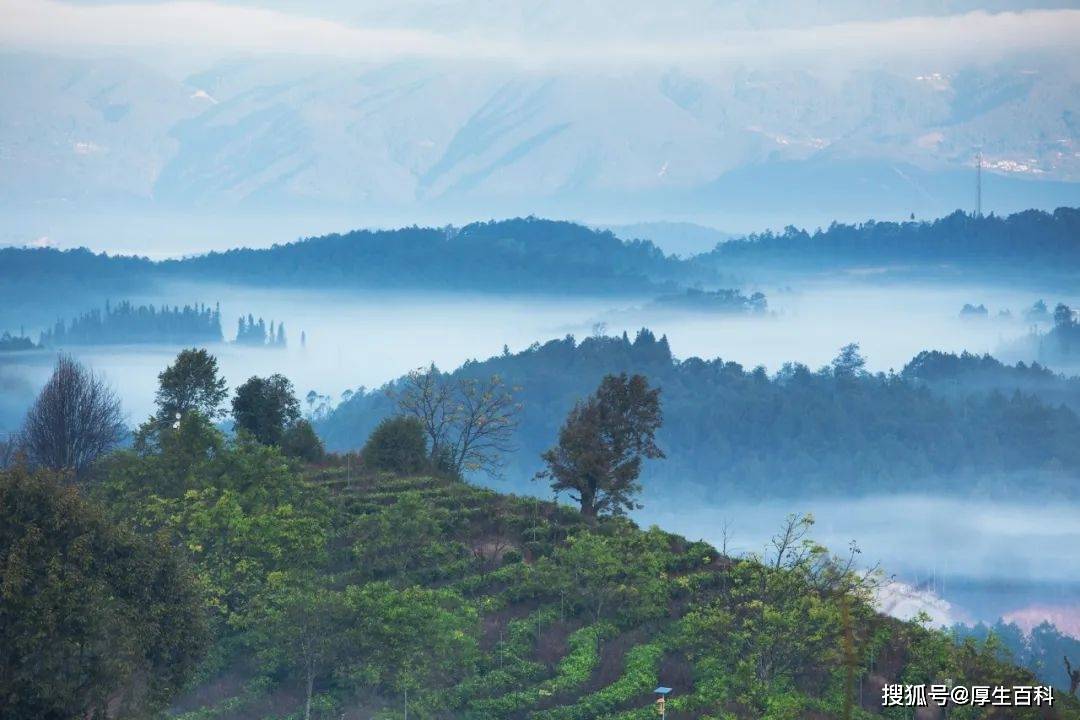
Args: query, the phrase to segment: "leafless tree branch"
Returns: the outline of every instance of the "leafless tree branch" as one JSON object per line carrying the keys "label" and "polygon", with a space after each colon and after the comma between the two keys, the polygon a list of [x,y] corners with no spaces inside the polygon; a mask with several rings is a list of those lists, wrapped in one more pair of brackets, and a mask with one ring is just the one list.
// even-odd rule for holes
{"label": "leafless tree branch", "polygon": [[408,375],[403,389],[396,397],[400,410],[420,420],[429,441],[432,457],[436,459],[445,456],[457,474],[480,471],[496,477],[500,473],[503,455],[514,450],[513,436],[517,426],[521,405],[514,400],[512,391],[496,376],[483,380],[464,378],[453,381],[439,372],[432,364],[428,369],[418,369]]}
{"label": "leafless tree branch", "polygon": [[60,354],[52,375],[26,417],[20,444],[31,464],[58,470],[72,470],[77,477],[82,477],[93,462],[118,444],[126,433],[119,399],[105,381],[70,356]]}

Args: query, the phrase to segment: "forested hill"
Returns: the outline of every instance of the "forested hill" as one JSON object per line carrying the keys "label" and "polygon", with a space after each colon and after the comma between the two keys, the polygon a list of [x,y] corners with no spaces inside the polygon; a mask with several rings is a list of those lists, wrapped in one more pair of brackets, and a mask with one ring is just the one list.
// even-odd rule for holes
{"label": "forested hill", "polygon": [[639,293],[721,283],[735,272],[760,266],[835,269],[859,263],[902,262],[914,265],[953,263],[967,267],[986,265],[1013,268],[1035,267],[1054,272],[1075,272],[1080,266],[1080,209],[1060,208],[1051,214],[1032,210],[1006,217],[975,217],[958,212],[931,222],[836,224],[813,233],[791,227],[778,234],[767,232],[719,244],[713,251],[684,260],[666,255],[648,240],[621,240],[612,234],[569,222],[527,218],[475,223],[459,228],[405,228],[393,230],[361,230],[306,239],[262,249],[238,249],[177,260],[154,262],[144,258],[95,254],[85,250],[0,248],[0,286],[5,300],[48,298],[58,287],[69,293],[92,290],[113,297],[162,279],[212,280],[274,286],[550,293]]}
{"label": "forested hill", "polygon": [[[453,372],[452,378],[498,375],[510,386],[518,386],[523,409],[517,437],[518,448],[505,471],[512,488],[542,490],[527,481],[540,466],[539,454],[553,444],[562,420],[575,401],[586,396],[606,373],[643,373],[660,390],[665,422],[657,438],[668,459],[647,464],[645,487],[660,488],[665,495],[684,493],[718,499],[733,494],[756,494],[766,485],[771,493],[788,495],[919,490],[952,488],[966,492],[1006,492],[1009,487],[1041,488],[1060,494],[1075,486],[1080,462],[1080,416],[1050,397],[1076,382],[1028,369],[977,368],[978,363],[960,362],[946,392],[941,387],[943,374],[924,358],[897,375],[863,373],[857,353],[842,353],[832,366],[816,370],[792,363],[775,375],[718,359],[673,360],[667,341],[644,329],[634,340],[624,337],[593,337],[578,343],[571,337],[466,365]],[[357,394],[316,424],[330,448],[358,448],[378,421],[397,410],[386,389]],[[1048,400],[1039,400],[1026,378],[1037,375]],[[1026,477],[1028,484],[1015,483],[1016,474]]]}
{"label": "forested hill", "polygon": [[142,258],[95,254],[86,250],[60,251],[53,249],[0,249],[0,288],[26,285],[22,292],[39,292],[41,288],[25,280],[74,289],[130,289],[160,279],[212,280],[274,286],[352,288],[396,288],[433,291],[457,291],[631,293],[668,289],[708,278],[687,262],[667,256],[648,240],[623,241],[607,231],[594,230],[578,224],[530,218],[476,223],[460,228],[432,228],[410,227],[393,230],[360,230],[300,240],[263,249],[238,249],[188,258],[155,262]]}
{"label": "forested hill", "polygon": [[0,301],[9,305],[23,301],[29,307],[41,301],[55,300],[59,294],[68,299],[82,297],[87,294],[102,293],[104,297],[120,295],[146,286],[155,266],[150,259],[94,253],[84,248],[63,251],[52,248],[30,248],[0,247]]}
{"label": "forested hill", "polygon": [[676,259],[667,257],[649,241],[621,241],[609,232],[596,231],[574,223],[527,218],[496,222],[476,223],[460,228],[408,228],[386,231],[361,230],[309,239],[264,250],[236,250],[165,264],[168,272],[255,282],[269,282],[299,285],[418,288],[439,290],[552,291],[620,292],[649,289],[673,281],[689,281],[689,266]]}
{"label": "forested hill", "polygon": [[1080,377],[1065,377],[1038,363],[1007,365],[989,355],[978,355],[965,352],[958,355],[937,351],[924,351],[911,360],[900,372],[903,378],[925,384],[935,392],[958,397],[982,391],[1019,392],[1035,396],[1050,406],[1062,404],[1080,413]]}
{"label": "forested hill", "polygon": [[[158,376],[157,412],[139,428],[130,448],[85,453],[86,440],[108,433],[113,445],[124,435],[120,408],[88,370],[71,359],[59,365],[49,393],[32,415],[66,419],[72,392],[100,422],[57,439],[51,422],[30,423],[18,451],[0,466],[0,696],[3,720],[157,718],[177,720],[400,720],[644,720],[656,715],[654,688],[672,687],[666,710],[670,720],[900,720],[921,704],[941,718],[932,686],[1002,688],[1011,706],[954,703],[955,719],[1077,720],[1080,704],[1061,685],[1053,692],[1003,654],[999,640],[964,640],[933,628],[923,614],[907,622],[881,614],[874,596],[887,580],[882,572],[857,565],[858,547],[835,554],[815,541],[813,517],[790,514],[760,552],[741,555],[653,527],[644,530],[621,515],[483,489],[462,479],[444,451],[429,448],[416,419],[394,419],[370,434],[361,455],[327,455],[299,417],[289,381],[282,376],[254,377],[238,389],[232,404],[238,431],[228,436],[214,424],[228,392],[211,355],[191,348]],[[675,367],[665,343],[644,330],[638,337],[555,343],[530,351],[527,364],[582,354],[582,366],[613,351],[647,367]],[[648,417],[590,411],[584,420],[621,446],[628,426],[646,422],[643,455],[651,453],[655,395],[637,378],[627,384],[606,379],[607,392],[646,395]],[[827,373],[835,393],[879,398],[850,346]],[[755,385],[775,381],[718,361],[713,370]],[[791,367],[775,382],[785,387],[810,382],[801,368]],[[481,414],[491,417],[507,406],[482,389]],[[914,700],[912,688],[924,686],[927,702]],[[1045,430],[1037,412],[1023,417]]]}
{"label": "forested hill", "polygon": [[989,215],[980,217],[958,211],[934,221],[886,222],[871,221],[856,225],[834,223],[826,229],[812,232],[789,226],[781,233],[766,232],[719,244],[712,252],[697,256],[695,261],[707,269],[761,264],[832,267],[839,263],[961,263],[967,265],[1017,266],[1076,271],[1080,268],[1080,209],[1063,207],[1051,213],[1031,210],[1004,217]]}

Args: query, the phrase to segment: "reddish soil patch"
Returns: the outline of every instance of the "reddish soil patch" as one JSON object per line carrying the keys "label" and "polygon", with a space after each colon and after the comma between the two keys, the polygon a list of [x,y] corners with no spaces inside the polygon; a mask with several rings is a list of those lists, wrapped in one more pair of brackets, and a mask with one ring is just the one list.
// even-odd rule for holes
{"label": "reddish soil patch", "polygon": [[506,628],[509,622],[513,620],[523,618],[535,610],[537,605],[534,601],[512,605],[485,616],[481,619],[481,626],[480,649],[485,652],[490,652],[500,640],[504,637]]}
{"label": "reddish soil patch", "polygon": [[621,634],[601,645],[600,661],[598,667],[579,694],[583,695],[593,692],[614,682],[623,674],[626,652],[631,648],[649,639],[643,628],[637,628]]}
{"label": "reddish soil patch", "polygon": [[537,660],[552,669],[566,656],[568,649],[567,638],[580,625],[564,621],[558,621],[552,624],[542,627],[536,654]]}
{"label": "reddish soil patch", "polygon": [[681,694],[687,694],[693,691],[694,686],[693,665],[682,651],[670,651],[663,656],[659,673],[660,684],[675,689]]}
{"label": "reddish soil patch", "polygon": [[253,718],[281,715],[291,710],[298,710],[302,711],[305,698],[303,690],[298,687],[281,687],[249,706],[234,712],[227,712],[219,716],[220,720],[249,720]]}
{"label": "reddish soil patch", "polygon": [[[673,688],[675,695],[684,695],[693,692],[694,686],[692,664],[682,651],[669,651],[662,657],[659,673],[659,684]],[[655,701],[655,696],[651,692],[642,694],[619,706],[619,709],[631,709],[645,706]],[[670,709],[667,713],[668,720],[696,720],[699,715]]]}
{"label": "reddish soil patch", "polygon": [[243,693],[246,678],[237,673],[229,673],[180,696],[173,704],[173,710],[181,712],[191,711],[198,708],[212,706]]}
{"label": "reddish soil patch", "polygon": [[901,628],[893,626],[893,637],[873,660],[872,668],[862,682],[859,703],[864,710],[880,714],[882,693],[884,685],[897,682],[906,663],[908,652],[908,642]]}

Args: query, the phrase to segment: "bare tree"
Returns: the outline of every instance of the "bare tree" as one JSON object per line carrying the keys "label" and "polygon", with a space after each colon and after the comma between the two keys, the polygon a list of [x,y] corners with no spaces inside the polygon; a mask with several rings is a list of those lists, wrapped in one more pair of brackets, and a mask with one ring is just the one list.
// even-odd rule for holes
{"label": "bare tree", "polygon": [[794,567],[803,563],[816,546],[808,538],[809,533],[815,521],[812,515],[789,514],[786,518],[783,526],[780,532],[772,537],[770,541],[773,569],[778,570],[782,567]]}
{"label": "bare tree", "polygon": [[28,413],[22,433],[21,444],[30,463],[56,470],[73,470],[77,477],[83,475],[93,462],[119,443],[126,433],[119,400],[107,383],[70,356],[60,354],[52,375]]}
{"label": "bare tree", "polygon": [[447,438],[449,427],[453,424],[454,402],[452,390],[435,365],[431,364],[428,368],[421,368],[411,371],[405,379],[405,387],[396,399],[401,410],[405,413],[416,417],[421,423],[431,445],[430,449],[432,457],[438,457]]}
{"label": "bare tree", "polygon": [[731,538],[731,526],[728,520],[724,519],[721,524],[721,543],[720,554],[725,559],[729,559],[729,542]]}
{"label": "bare tree", "polygon": [[431,456],[436,462],[445,461],[459,475],[469,472],[480,471],[495,477],[501,471],[503,455],[514,450],[513,435],[517,427],[521,404],[516,402],[511,391],[497,375],[484,380],[466,378],[450,379],[432,365],[426,369],[415,370],[407,376],[404,388],[396,398],[403,413],[416,417],[422,425],[430,443]]}
{"label": "bare tree", "polygon": [[481,471],[491,476],[497,476],[501,469],[504,455],[514,450],[513,436],[518,424],[518,416],[522,405],[515,402],[512,394],[497,375],[484,380],[462,379],[457,382],[458,405],[456,409],[452,431],[451,458],[458,475],[465,471]]}

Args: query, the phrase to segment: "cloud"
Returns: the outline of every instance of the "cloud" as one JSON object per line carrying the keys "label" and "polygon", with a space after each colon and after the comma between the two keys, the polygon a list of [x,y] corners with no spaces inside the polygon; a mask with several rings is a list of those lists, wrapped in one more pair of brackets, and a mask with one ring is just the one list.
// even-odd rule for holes
{"label": "cloud", "polygon": [[[957,15],[837,23],[797,28],[730,31],[692,13],[666,19],[662,32],[647,30],[649,23],[621,22],[616,25],[592,14],[577,24],[541,22],[534,28],[484,25],[482,18],[464,30],[444,32],[401,24],[397,26],[363,25],[257,7],[182,0],[145,4],[76,5],[55,0],[0,0],[0,47],[51,51],[182,52],[215,55],[241,52],[309,55],[354,60],[382,61],[415,58],[510,61],[523,64],[654,65],[716,65],[731,62],[803,62],[854,63],[877,60],[933,63],[994,61],[1009,56],[1066,52],[1076,56],[1080,46],[1080,9],[990,13],[980,11]],[[641,11],[641,6],[630,2],[627,13]],[[574,10],[558,5],[552,12],[570,13]]]}
{"label": "cloud", "polygon": [[1029,633],[1042,622],[1050,622],[1063,633],[1080,640],[1080,605],[1058,606],[1032,605],[1005,614],[1002,619],[1006,622],[1014,623],[1020,627],[1024,632]]}
{"label": "cloud", "polygon": [[359,28],[329,20],[252,7],[237,7],[211,2],[181,1],[150,4],[75,5],[49,0],[0,0],[0,15],[6,19],[0,27],[0,46],[30,50],[183,51],[214,54],[233,53],[274,53],[337,57],[361,60],[378,60],[416,56],[454,56],[462,51],[452,40],[427,31],[404,28]]}

